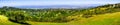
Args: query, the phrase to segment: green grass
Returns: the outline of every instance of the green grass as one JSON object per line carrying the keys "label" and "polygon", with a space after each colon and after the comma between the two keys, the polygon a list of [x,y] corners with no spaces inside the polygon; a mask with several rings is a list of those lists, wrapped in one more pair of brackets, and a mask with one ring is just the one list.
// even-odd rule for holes
{"label": "green grass", "polygon": [[35,25],[69,25],[66,23],[56,23],[44,22],[29,22],[30,24]]}
{"label": "green grass", "polygon": [[21,24],[14,23],[9,21],[7,17],[2,15],[0,15],[0,25],[19,25]]}
{"label": "green grass", "polygon": [[118,13],[111,13],[99,15],[97,15],[87,19],[82,19],[78,21],[71,22],[71,25],[76,25],[74,24],[79,25],[120,25],[120,12],[116,12]]}
{"label": "green grass", "polygon": [[[0,25],[19,25],[21,24],[14,23],[9,21],[7,17],[2,15],[0,15]],[[29,24],[36,25],[69,25],[66,23],[45,23],[37,22],[33,22]]]}
{"label": "green grass", "polygon": [[[43,22],[29,22],[30,24],[35,25],[120,25],[120,12],[115,12],[117,13],[110,13],[106,14],[96,15],[90,18],[81,18],[81,19],[77,21],[73,21],[66,23],[55,23]],[[21,24],[14,23],[7,20],[8,18],[4,16],[0,15],[0,25],[19,25]]]}
{"label": "green grass", "polygon": [[69,25],[66,23],[39,23],[37,24],[31,24],[34,25]]}

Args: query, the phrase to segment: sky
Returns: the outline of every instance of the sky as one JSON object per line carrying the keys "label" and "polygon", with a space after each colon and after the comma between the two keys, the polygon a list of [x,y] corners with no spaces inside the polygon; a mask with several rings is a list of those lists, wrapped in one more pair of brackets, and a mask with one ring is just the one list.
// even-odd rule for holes
{"label": "sky", "polygon": [[120,3],[120,0],[0,0],[0,6],[19,6],[32,5],[38,5],[42,6],[47,5],[77,5],[90,4],[109,4]]}

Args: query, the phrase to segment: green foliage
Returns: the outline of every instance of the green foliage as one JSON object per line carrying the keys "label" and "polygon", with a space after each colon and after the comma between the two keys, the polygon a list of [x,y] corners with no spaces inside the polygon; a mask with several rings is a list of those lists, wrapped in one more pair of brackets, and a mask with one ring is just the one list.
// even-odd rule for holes
{"label": "green foliage", "polygon": [[67,19],[68,16],[81,15],[82,15],[82,17],[86,18],[93,17],[91,16],[96,15],[108,13],[120,12],[119,9],[120,11],[120,5],[118,4],[110,4],[106,5],[100,6],[94,8],[84,9],[23,9],[11,7],[8,7],[6,6],[2,8],[0,8],[0,14],[3,15],[7,16],[9,19],[16,20],[19,22],[24,21],[22,22],[26,21],[30,21],[41,22],[60,22],[58,23],[63,22],[61,23],[65,22],[69,22],[74,20],[72,19]]}

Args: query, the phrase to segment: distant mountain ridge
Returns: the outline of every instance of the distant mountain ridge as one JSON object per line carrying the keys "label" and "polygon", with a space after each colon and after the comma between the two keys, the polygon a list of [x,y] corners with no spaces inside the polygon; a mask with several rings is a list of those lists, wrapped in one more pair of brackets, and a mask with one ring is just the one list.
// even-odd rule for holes
{"label": "distant mountain ridge", "polygon": [[49,5],[45,6],[33,5],[21,6],[14,6],[12,7],[23,8],[83,8],[96,7],[102,5],[100,4],[87,4],[83,5]]}

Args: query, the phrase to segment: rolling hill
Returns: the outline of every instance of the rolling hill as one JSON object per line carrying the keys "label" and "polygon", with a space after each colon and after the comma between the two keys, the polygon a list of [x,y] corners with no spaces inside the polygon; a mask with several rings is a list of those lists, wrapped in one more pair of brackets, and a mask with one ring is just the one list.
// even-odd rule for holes
{"label": "rolling hill", "polygon": [[[2,8],[0,8],[0,15],[1,13],[0,19],[1,23],[0,21],[0,25],[8,25],[17,24],[15,25],[20,24],[28,23],[26,24],[30,25],[120,25],[120,4],[119,3],[117,4],[108,4],[96,7],[92,8],[84,9],[62,9],[64,8],[60,9],[24,9],[12,7],[6,7],[6,6]],[[10,21],[11,20],[13,21]]]}

